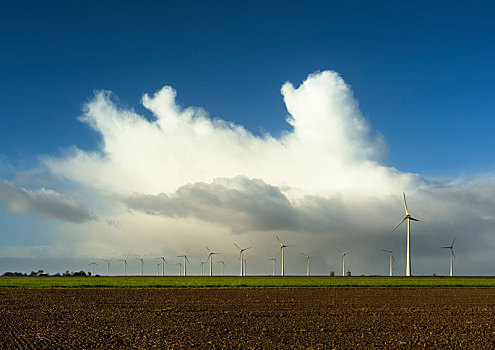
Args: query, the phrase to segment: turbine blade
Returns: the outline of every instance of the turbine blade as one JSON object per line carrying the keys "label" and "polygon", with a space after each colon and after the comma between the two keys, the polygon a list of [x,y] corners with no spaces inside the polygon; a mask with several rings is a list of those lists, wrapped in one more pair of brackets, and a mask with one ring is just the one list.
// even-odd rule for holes
{"label": "turbine blade", "polygon": [[243,249],[246,250],[253,248],[251,247],[249,247],[247,248]]}
{"label": "turbine blade", "polygon": [[404,201],[406,216],[409,215],[408,209],[407,206],[405,193],[403,192]]}
{"label": "turbine blade", "polygon": [[454,253],[452,249],[452,254],[455,259],[456,257]]}
{"label": "turbine blade", "polygon": [[209,253],[210,252],[211,252],[209,248],[206,246],[205,246]]}
{"label": "turbine blade", "polygon": [[234,244],[239,250],[243,250],[235,243]]}
{"label": "turbine blade", "polygon": [[277,240],[282,244],[283,244],[279,238],[280,237],[276,236]]}
{"label": "turbine blade", "polygon": [[446,248],[450,249],[452,247],[448,246],[439,247],[442,249],[448,249]]}
{"label": "turbine blade", "polygon": [[453,247],[456,240],[456,237],[455,237],[451,245],[451,247]]}
{"label": "turbine blade", "polygon": [[394,232],[407,218],[407,217],[403,218],[399,223],[399,224],[396,225],[390,233]]}
{"label": "turbine blade", "polygon": [[411,220],[425,224],[430,225],[428,223],[418,219],[411,217],[410,218]]}

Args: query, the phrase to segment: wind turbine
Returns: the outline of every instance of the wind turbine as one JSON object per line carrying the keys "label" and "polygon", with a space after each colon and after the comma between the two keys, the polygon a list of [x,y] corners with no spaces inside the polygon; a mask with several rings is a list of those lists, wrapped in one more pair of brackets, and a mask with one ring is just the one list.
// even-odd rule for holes
{"label": "wind turbine", "polygon": [[393,255],[393,250],[396,248],[394,247],[393,249],[389,250],[382,250],[380,251],[389,253],[389,276],[393,276],[393,262],[394,260]]}
{"label": "wind turbine", "polygon": [[411,276],[411,264],[410,243],[410,222],[411,220],[427,224],[427,223],[418,219],[412,217],[409,212],[407,206],[405,193],[403,193],[404,199],[404,204],[406,216],[402,220],[402,221],[397,224],[391,232],[391,233],[395,231],[395,229],[399,227],[403,222],[407,220],[407,240],[406,261],[406,276]]}
{"label": "wind turbine", "polygon": [[306,258],[307,264],[307,276],[310,276],[310,257],[312,256],[302,253],[301,254]]}
{"label": "wind turbine", "polygon": [[177,257],[181,257],[184,258],[184,263],[183,267],[184,271],[184,276],[187,276],[187,262],[189,262],[188,257],[187,259],[187,255],[189,251],[189,248],[184,255],[177,256]]}
{"label": "wind turbine", "polygon": [[246,250],[250,249],[252,247],[244,248],[240,248],[235,242],[234,245],[238,248],[240,252],[240,256],[239,259],[241,263],[240,276],[244,276],[245,275],[244,270],[244,263],[243,252]]}
{"label": "wind turbine", "polygon": [[224,259],[223,259],[219,261],[216,262],[220,264],[221,264],[221,276],[224,276],[224,268],[225,266]]}
{"label": "wind turbine", "polygon": [[165,258],[166,253],[164,253],[163,256],[156,258],[157,259],[163,260],[162,261],[162,276],[165,276],[165,270],[164,266],[166,262],[167,263],[166,259]]}
{"label": "wind turbine", "polygon": [[247,274],[247,264],[248,256],[246,256],[246,257],[243,262],[244,262],[244,273],[246,277]]}
{"label": "wind turbine", "polygon": [[207,249],[209,253],[207,261],[209,260],[210,262],[210,268],[209,275],[212,276],[213,276],[213,270],[212,265],[213,267],[212,261],[213,263],[213,258],[212,256],[220,253],[214,252],[212,252],[206,245],[206,249]]}
{"label": "wind turbine", "polygon": [[279,254],[281,254],[281,275],[284,276],[284,248],[289,247],[293,247],[293,245],[286,245],[280,240],[278,236],[276,236],[276,237],[280,244],[280,249]]}
{"label": "wind turbine", "polygon": [[342,252],[341,250],[337,250],[341,253],[342,259],[342,276],[345,276],[345,256],[349,254],[350,252],[351,251],[347,252]]}
{"label": "wind turbine", "polygon": [[201,276],[204,276],[203,267],[206,262],[207,261],[201,261],[200,265],[201,271]]}
{"label": "wind turbine", "polygon": [[452,278],[453,274],[453,258],[455,258],[455,255],[453,251],[453,246],[455,242],[456,238],[456,236],[450,246],[445,246],[440,248],[450,249],[450,275]]}
{"label": "wind turbine", "polygon": [[144,257],[142,258],[133,258],[140,261],[140,266],[141,276],[143,276],[144,259]]}
{"label": "wind turbine", "polygon": [[266,259],[269,261],[273,261],[273,272],[272,270],[273,276],[276,276],[276,267],[277,261],[275,257],[274,258]]}
{"label": "wind turbine", "polygon": [[109,276],[110,264],[110,262],[114,259],[112,258],[110,259],[99,259],[106,262],[107,264],[107,276]]}
{"label": "wind turbine", "polygon": [[119,261],[123,261],[124,263],[124,276],[126,276],[126,268],[128,264],[127,261],[127,259],[119,259]]}
{"label": "wind turbine", "polygon": [[161,275],[160,274],[160,267],[161,263],[159,263],[156,265],[157,269],[157,276]]}
{"label": "wind turbine", "polygon": [[94,261],[93,261],[87,265],[92,266],[92,276],[94,276],[94,266],[97,265],[99,265]]}
{"label": "wind turbine", "polygon": [[182,263],[178,262],[180,263],[176,263],[175,265],[179,265],[179,276],[182,276]]}

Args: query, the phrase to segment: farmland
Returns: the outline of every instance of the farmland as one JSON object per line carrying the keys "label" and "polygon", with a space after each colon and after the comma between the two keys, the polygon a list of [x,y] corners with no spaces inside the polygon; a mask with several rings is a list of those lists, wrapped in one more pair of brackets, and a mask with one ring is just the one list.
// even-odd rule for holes
{"label": "farmland", "polygon": [[115,288],[0,289],[0,349],[23,348],[123,348],[130,349],[167,348],[227,348],[236,349],[255,348],[274,349],[297,348],[402,348],[495,349],[495,288],[342,288],[169,288],[165,289]]}
{"label": "farmland", "polygon": [[179,277],[175,276],[157,277],[144,276],[114,277],[0,277],[0,288],[128,288],[224,288],[283,287],[420,287],[495,287],[495,277],[489,277],[327,277],[317,276],[313,277],[299,276],[271,277],[254,276],[238,277],[233,276],[219,277],[201,277],[197,276]]}

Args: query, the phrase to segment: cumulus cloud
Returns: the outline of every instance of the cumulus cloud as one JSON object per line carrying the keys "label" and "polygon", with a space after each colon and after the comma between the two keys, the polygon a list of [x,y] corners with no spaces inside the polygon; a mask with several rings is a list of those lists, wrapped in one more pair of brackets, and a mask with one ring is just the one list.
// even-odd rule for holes
{"label": "cumulus cloud", "polygon": [[[257,137],[240,125],[210,117],[202,108],[178,106],[175,100],[177,91],[167,86],[152,95],[143,95],[142,104],[152,114],[150,118],[120,107],[109,92],[98,92],[86,106],[81,120],[102,137],[98,151],[88,152],[75,147],[63,157],[45,156],[42,163],[50,173],[76,190],[93,194],[94,207],[105,209],[106,222],[91,221],[78,226],[74,236],[85,237],[75,243],[80,250],[91,256],[97,251],[110,256],[132,251],[139,255],[164,246],[175,254],[191,249],[191,255],[202,256],[205,242],[235,259],[234,242],[252,245],[251,255],[267,258],[277,250],[276,234],[296,245],[298,251],[286,255],[288,266],[299,266],[302,274],[305,266],[300,251],[316,253],[313,265],[321,274],[336,268],[341,259],[335,249],[353,249],[347,261],[353,270],[368,274],[377,273],[377,266],[388,267],[379,250],[398,246],[396,255],[398,268],[403,269],[404,237],[402,228],[390,235],[390,231],[404,216],[402,192],[408,193],[410,212],[432,225],[413,224],[413,273],[449,271],[438,247],[448,244],[454,236],[458,237],[456,254],[462,258],[465,273],[489,273],[492,263],[490,259],[495,243],[492,232],[495,221],[495,176],[489,174],[471,179],[432,180],[385,165],[383,159],[387,148],[384,139],[363,116],[350,88],[335,71],[312,73],[300,86],[284,83],[281,92],[289,114],[287,121],[293,129],[276,138],[267,134]],[[251,269],[258,273],[271,270],[265,259],[251,260]],[[37,197],[40,192],[25,191],[24,197]]]}
{"label": "cumulus cloud", "polygon": [[378,161],[384,150],[383,138],[379,135],[373,135],[369,125],[362,115],[350,89],[336,72],[327,71],[311,75],[296,89],[289,83],[283,84],[282,93],[290,115],[288,119],[294,130],[277,139],[269,135],[257,137],[239,125],[208,117],[203,110],[191,107],[183,109],[175,103],[176,92],[170,87],[165,87],[152,96],[144,95],[142,103],[156,118],[150,121],[131,110],[122,110],[112,102],[110,92],[98,92],[94,99],[86,105],[85,114],[81,119],[102,136],[101,152],[89,153],[76,149],[66,158],[46,158],[45,163],[52,172],[81,184],[107,191],[122,193],[151,193],[170,192],[187,183],[210,182],[219,177],[231,178],[239,175],[262,179],[270,184],[277,185],[285,184],[311,192],[329,192],[342,191],[380,195],[398,192],[397,188],[404,189],[415,188],[423,181],[418,175],[400,172],[395,169],[381,165]]}
{"label": "cumulus cloud", "polygon": [[75,223],[82,223],[86,221],[94,219],[93,215],[83,208],[78,205],[75,201],[61,194],[49,189],[42,188],[36,191],[29,190],[21,187],[16,186],[4,180],[0,180],[0,202],[6,205],[7,212],[11,214],[23,215],[29,213],[36,213],[43,217],[55,218],[64,221]]}

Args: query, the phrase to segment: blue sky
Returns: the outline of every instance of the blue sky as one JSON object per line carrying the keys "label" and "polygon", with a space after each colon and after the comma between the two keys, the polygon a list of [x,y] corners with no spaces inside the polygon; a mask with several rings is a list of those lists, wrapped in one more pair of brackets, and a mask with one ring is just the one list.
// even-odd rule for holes
{"label": "blue sky", "polygon": [[285,81],[301,82],[309,73],[330,68],[340,73],[352,88],[363,112],[375,129],[384,134],[390,149],[386,162],[403,170],[431,175],[448,176],[493,170],[494,139],[490,135],[494,127],[492,85],[494,79],[493,10],[491,4],[435,1],[403,2],[337,1],[301,3],[279,2],[215,2],[152,3],[92,2],[78,6],[63,2],[4,2],[0,27],[3,51],[0,60],[1,70],[0,151],[9,161],[15,163],[46,153],[50,154],[75,144],[85,149],[92,149],[99,140],[75,119],[94,90],[107,89],[113,91],[123,104],[139,109],[138,101],[143,93],[154,91],[167,83],[177,89],[179,104],[186,106],[192,105],[204,107],[212,116],[236,122],[255,132],[265,130],[275,135],[290,127],[284,122],[287,114],[278,90]]}
{"label": "blue sky", "polygon": [[[66,2],[4,1],[0,16],[0,180],[4,180],[3,215],[0,222],[6,230],[4,256],[15,255],[16,246],[63,246],[72,239],[61,233],[67,229],[79,238],[103,222],[138,222],[117,214],[116,194],[122,197],[121,187],[90,186],[71,169],[90,174],[104,168],[103,177],[135,166],[120,163],[126,153],[120,148],[104,148],[120,145],[105,128],[101,110],[93,98],[102,90],[112,91],[111,101],[102,102],[103,107],[115,105],[124,110],[132,109],[147,121],[154,122],[158,114],[139,103],[144,93],[151,95],[166,85],[176,89],[178,106],[197,106],[206,110],[210,117],[232,122],[259,136],[268,133],[279,139],[294,129],[286,121],[289,114],[284,98],[297,110],[301,102],[289,90],[282,97],[281,86],[290,81],[296,90],[312,73],[329,70],[337,72],[352,92],[360,111],[372,130],[351,135],[380,154],[368,159],[390,169],[395,167],[409,182],[401,182],[392,176],[377,187],[385,193],[397,183],[405,184],[396,190],[399,201],[403,190],[420,191],[439,180],[434,191],[471,178],[478,187],[466,189],[474,199],[479,186],[487,186],[491,194],[495,164],[495,127],[493,90],[495,50],[493,43],[494,7],[490,2],[430,1],[400,2],[383,1],[245,2],[90,2],[77,4]],[[157,160],[152,157],[139,168],[143,172],[129,176],[120,186],[129,186],[134,194],[153,195],[161,192],[174,193],[184,185],[205,182],[212,186],[208,191],[240,186],[246,190],[250,186],[235,176],[258,177],[279,189],[283,183],[310,191],[337,190],[303,184],[298,178],[270,177],[272,172],[251,172],[226,162],[230,155],[222,154],[211,166],[225,162],[223,170],[203,178],[196,176],[183,183],[172,179],[162,186],[140,186],[135,179],[142,179],[147,164]],[[162,213],[163,207],[151,209],[143,198],[127,198],[124,205],[138,212]],[[333,84],[341,78],[325,75],[308,81],[308,90],[318,84]],[[88,104],[96,110],[91,120],[100,125],[99,129],[79,120]],[[353,140],[344,140],[339,145],[352,162],[359,158],[353,149]],[[192,154],[175,168],[164,166],[169,171],[193,173],[185,164],[196,156]],[[91,166],[71,154],[75,147],[93,162]],[[211,137],[233,142],[220,126]],[[92,154],[119,156],[106,163],[99,163]],[[149,138],[135,132],[135,149]],[[385,152],[378,151],[382,144],[373,139],[378,133],[384,136]],[[239,224],[219,220],[215,224],[238,228]],[[181,197],[181,206],[193,205],[194,199]],[[75,250],[87,255],[88,249],[81,241]],[[271,233],[278,223],[259,224]],[[230,179],[227,184],[212,181],[218,175]],[[89,193],[108,197],[96,203]],[[204,213],[189,213],[203,221]],[[418,201],[425,203],[427,196],[418,194]],[[20,210],[12,198],[24,203]],[[435,198],[444,200],[448,196],[438,194]],[[174,206],[168,200],[162,206]],[[294,198],[282,190],[290,201]],[[153,150],[144,152],[146,158]]]}

